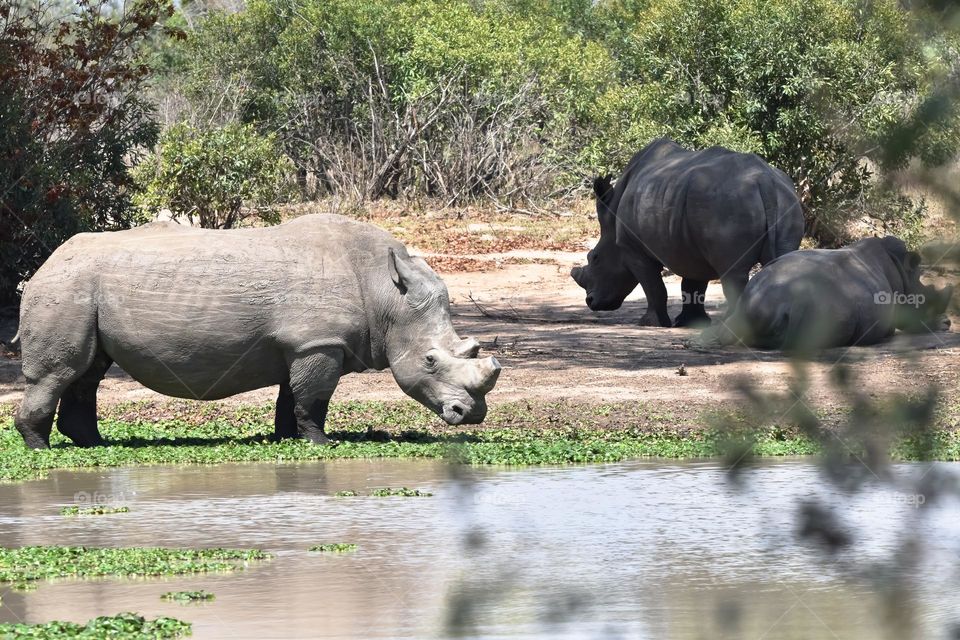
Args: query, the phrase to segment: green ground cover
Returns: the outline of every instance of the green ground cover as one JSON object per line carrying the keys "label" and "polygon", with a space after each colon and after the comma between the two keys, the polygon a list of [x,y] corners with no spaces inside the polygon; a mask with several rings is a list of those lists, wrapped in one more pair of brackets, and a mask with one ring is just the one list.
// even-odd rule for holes
{"label": "green ground cover", "polygon": [[[327,430],[337,443],[327,447],[296,440],[272,443],[272,406],[230,407],[216,404],[118,405],[103,412],[100,426],[108,446],[86,449],[75,447],[56,433],[50,450],[32,451],[25,448],[13,425],[9,406],[0,409],[0,482],[43,477],[49,470],[151,464],[209,464],[227,462],[280,462],[382,457],[399,458],[434,458],[469,464],[520,465],[612,462],[647,457],[684,459],[721,457],[746,448],[756,456],[810,455],[819,452],[819,445],[792,426],[775,424],[746,431],[746,418],[731,413],[703,412],[691,418],[690,412],[676,413],[640,403],[593,405],[504,403],[491,412],[485,424],[476,428],[454,428],[446,426],[413,402],[347,402],[332,405]],[[960,435],[955,431],[957,407],[945,407],[932,430],[920,437],[894,437],[890,450],[893,458],[960,460]],[[834,415],[823,417],[825,424],[839,419]]]}

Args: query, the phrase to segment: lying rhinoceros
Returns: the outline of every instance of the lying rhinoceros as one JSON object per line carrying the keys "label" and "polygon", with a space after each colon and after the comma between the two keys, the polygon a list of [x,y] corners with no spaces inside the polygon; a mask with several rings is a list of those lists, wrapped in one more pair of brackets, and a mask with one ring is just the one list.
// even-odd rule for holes
{"label": "lying rhinoceros", "polygon": [[159,223],[127,231],[77,235],[55,251],[24,288],[20,324],[25,395],[14,423],[30,448],[48,447],[55,408],[60,401],[57,429],[81,446],[101,444],[96,417],[96,388],[113,361],[143,385],[165,395],[215,400],[265,386],[280,385],[275,421],[276,437],[302,436],[320,444],[328,440],[323,430],[329,402],[340,377],[346,373],[390,367],[401,389],[452,424],[482,422],[486,413],[485,395],[494,387],[501,368],[495,358],[477,359],[478,341],[458,338],[451,323],[448,295],[444,284],[422,259],[411,258],[401,244],[379,228],[335,215],[308,215],[276,227],[222,231],[194,229]]}
{"label": "lying rhinoceros", "polygon": [[674,326],[710,321],[703,304],[708,281],[719,278],[729,306],[733,306],[755,263],[766,263],[799,247],[804,226],[801,206],[789,177],[753,154],[741,154],[718,147],[697,151],[686,150],[668,139],[658,139],[636,154],[614,187],[606,177],[594,181],[601,235],[598,245],[588,253],[586,266],[572,268],[571,277],[587,292],[586,303],[593,311],[618,309],[638,283],[642,286],[648,305],[640,325],[671,326],[667,310],[667,293],[660,274],[664,265],[682,278],[683,306]]}
{"label": "lying rhinoceros", "polygon": [[938,330],[950,322],[943,316],[952,294],[952,285],[940,290],[920,283],[920,256],[909,251],[899,238],[888,236],[884,238],[866,238],[841,249],[796,251],[779,258],[761,269],[748,284],[735,311],[724,322],[705,331],[700,340],[706,344],[742,344],[764,348],[810,349],[875,343],[891,336],[897,328],[918,332]]}

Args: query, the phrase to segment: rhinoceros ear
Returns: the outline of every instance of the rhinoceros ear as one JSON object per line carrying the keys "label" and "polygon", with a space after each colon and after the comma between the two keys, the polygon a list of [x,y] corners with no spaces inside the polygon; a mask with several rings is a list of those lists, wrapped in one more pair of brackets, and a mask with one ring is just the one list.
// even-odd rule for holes
{"label": "rhinoceros ear", "polygon": [[919,270],[921,263],[921,257],[918,253],[913,251],[910,251],[906,253],[905,264],[906,266],[911,272]]}
{"label": "rhinoceros ear", "polygon": [[[429,296],[434,287],[429,276],[416,266],[410,258],[397,254],[392,247],[388,251],[388,268],[391,278],[402,294],[409,294],[418,301]],[[425,268],[429,273],[429,267],[424,263]]]}
{"label": "rhinoceros ear", "polygon": [[410,279],[409,266],[405,264],[402,259],[398,259],[393,248],[388,248],[388,268],[392,280],[397,287],[404,293],[408,290]]}
{"label": "rhinoceros ear", "polygon": [[602,200],[612,188],[611,182],[612,176],[610,175],[605,175],[603,176],[598,176],[594,179],[593,184],[594,193],[598,199]]}

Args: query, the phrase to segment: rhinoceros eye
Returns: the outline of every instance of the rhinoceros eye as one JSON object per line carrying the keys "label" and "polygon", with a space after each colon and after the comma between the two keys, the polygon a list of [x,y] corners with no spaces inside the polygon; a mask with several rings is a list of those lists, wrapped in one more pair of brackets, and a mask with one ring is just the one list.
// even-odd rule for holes
{"label": "rhinoceros eye", "polygon": [[427,366],[433,368],[436,364],[436,357],[432,355],[426,355],[424,359]]}

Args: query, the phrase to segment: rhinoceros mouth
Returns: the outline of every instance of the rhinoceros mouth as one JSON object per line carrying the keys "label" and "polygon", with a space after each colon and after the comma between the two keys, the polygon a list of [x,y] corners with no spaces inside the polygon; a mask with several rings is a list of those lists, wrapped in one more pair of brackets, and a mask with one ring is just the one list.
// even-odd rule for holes
{"label": "rhinoceros mouth", "polygon": [[485,403],[479,403],[472,406],[460,401],[453,401],[444,404],[440,413],[444,421],[451,425],[468,424],[476,424],[482,422],[486,414],[486,410]]}
{"label": "rhinoceros mouth", "polygon": [[623,301],[607,300],[599,300],[592,295],[587,295],[585,299],[585,303],[591,311],[611,311],[619,309],[622,305]]}

